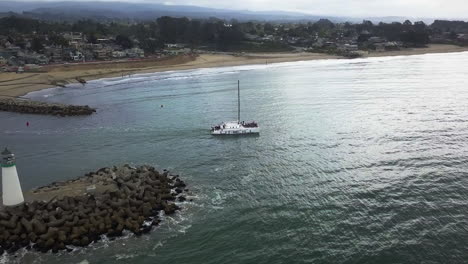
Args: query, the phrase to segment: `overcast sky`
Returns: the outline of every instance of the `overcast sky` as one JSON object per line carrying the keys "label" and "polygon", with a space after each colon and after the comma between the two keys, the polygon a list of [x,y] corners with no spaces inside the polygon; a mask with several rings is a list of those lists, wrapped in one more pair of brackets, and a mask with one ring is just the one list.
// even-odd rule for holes
{"label": "overcast sky", "polygon": [[[316,14],[347,16],[396,16],[419,17],[435,17],[458,18],[464,18],[468,17],[468,0],[167,0],[163,1],[153,0],[144,0],[144,2],[153,2],[180,5],[193,5],[209,7],[236,9],[263,10],[274,10],[297,11]],[[134,2],[139,0],[130,0]]]}
{"label": "overcast sky", "polygon": [[[394,16],[401,16],[411,18],[429,18],[468,19],[468,0],[96,0],[99,1],[142,2],[149,3],[162,3],[170,5],[190,5],[217,8],[242,10],[261,11],[295,11],[312,14],[323,15],[331,15],[353,17],[371,17]],[[35,0],[38,1],[74,1],[72,0]],[[93,1],[91,0],[78,0],[81,1]],[[26,1],[36,1],[34,0],[23,0]]]}

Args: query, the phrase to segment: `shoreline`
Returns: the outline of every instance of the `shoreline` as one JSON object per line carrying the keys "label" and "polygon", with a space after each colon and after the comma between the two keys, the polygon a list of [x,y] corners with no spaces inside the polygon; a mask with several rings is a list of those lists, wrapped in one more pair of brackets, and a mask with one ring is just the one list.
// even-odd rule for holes
{"label": "shoreline", "polygon": [[[201,54],[197,56],[191,56],[185,55],[160,59],[150,59],[139,61],[132,61],[102,62],[83,64],[48,65],[43,67],[44,71],[18,74],[14,73],[4,73],[0,74],[0,98],[16,98],[24,96],[32,92],[55,87],[62,86],[72,83],[78,83],[77,79],[81,78],[87,81],[108,78],[123,76],[131,74],[150,73],[221,67],[265,64],[287,62],[320,60],[337,59],[347,59],[341,56],[318,53],[303,53],[243,53],[239,55],[221,54],[222,53],[210,54]],[[440,53],[451,53],[468,51],[468,47],[440,44],[432,44],[425,48],[415,48],[396,51],[372,52],[362,58],[382,57],[393,56],[407,56]]]}

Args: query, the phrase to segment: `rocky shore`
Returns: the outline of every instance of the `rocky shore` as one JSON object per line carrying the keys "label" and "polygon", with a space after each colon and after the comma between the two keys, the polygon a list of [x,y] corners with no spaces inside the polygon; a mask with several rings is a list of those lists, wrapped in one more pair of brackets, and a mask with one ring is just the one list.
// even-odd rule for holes
{"label": "rocky shore", "polygon": [[180,208],[173,202],[186,200],[184,192],[188,191],[184,182],[176,175],[170,175],[168,171],[159,172],[150,166],[133,167],[126,165],[121,167],[103,168],[95,172],[88,173],[83,177],[65,182],[54,183],[50,185],[33,190],[30,194],[30,199],[20,206],[3,208],[0,212],[0,253],[6,252],[11,253],[21,248],[33,249],[42,252],[51,251],[55,253],[62,250],[72,250],[71,246],[84,247],[101,239],[103,235],[112,238],[122,235],[126,229],[138,236],[151,231],[152,227],[160,223],[159,217],[162,212],[167,215],[173,214]]}
{"label": "rocky shore", "polygon": [[37,114],[43,114],[61,116],[71,116],[86,115],[90,115],[97,111],[89,106],[83,106],[67,105],[55,103],[49,103],[34,101],[12,98],[6,98],[4,99],[0,99],[0,111],[16,112],[20,113]]}

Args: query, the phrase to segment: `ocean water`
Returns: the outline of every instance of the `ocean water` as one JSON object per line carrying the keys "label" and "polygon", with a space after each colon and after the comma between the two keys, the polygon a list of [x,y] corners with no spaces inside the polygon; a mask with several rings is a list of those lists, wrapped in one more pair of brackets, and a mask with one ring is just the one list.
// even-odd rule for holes
{"label": "ocean water", "polygon": [[[136,75],[92,81],[85,86],[78,84],[31,93],[27,97],[44,101],[91,105],[98,108],[97,115],[66,118],[0,112],[0,146],[8,146],[17,154],[19,173],[24,190],[61,180],[70,179],[100,168],[117,164],[148,164],[177,173],[188,183],[193,202],[182,204],[183,210],[173,217],[168,217],[151,234],[138,238],[131,236],[56,255],[21,252],[0,259],[5,263],[269,263],[467,263],[468,252],[468,53],[455,53],[349,60],[329,60],[218,68]],[[212,137],[208,129],[216,123],[237,119],[237,80],[241,80],[242,120],[257,120],[263,129],[260,136],[238,137]]]}

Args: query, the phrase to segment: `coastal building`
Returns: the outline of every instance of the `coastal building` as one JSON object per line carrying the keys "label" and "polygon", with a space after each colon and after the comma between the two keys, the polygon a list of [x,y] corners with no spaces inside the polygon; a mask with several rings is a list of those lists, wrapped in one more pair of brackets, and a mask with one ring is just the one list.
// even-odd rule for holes
{"label": "coastal building", "polygon": [[80,32],[69,32],[71,33],[67,33],[63,34],[63,36],[68,42],[70,47],[78,48],[82,43],[86,42],[86,37]]}
{"label": "coastal building", "polygon": [[244,33],[244,38],[247,40],[252,41],[256,41],[260,40],[261,37],[255,34],[246,33],[245,35]]}
{"label": "coastal building", "polygon": [[121,51],[113,51],[112,53],[112,57],[115,58],[123,58],[127,56],[127,54],[125,52]]}
{"label": "coastal building", "polygon": [[16,56],[12,56],[8,58],[8,62],[7,64],[11,66],[16,66],[23,65],[24,63],[24,61],[22,61],[18,58]]}
{"label": "coastal building", "polygon": [[97,41],[98,44],[108,44],[113,42],[113,40],[109,38],[98,38]]}
{"label": "coastal building", "polygon": [[457,41],[458,41],[463,44],[467,44],[468,42],[468,34],[458,34],[457,37]]}
{"label": "coastal building", "polygon": [[109,59],[112,54],[112,50],[105,48],[100,48],[102,49],[97,49],[93,50],[94,59],[95,58],[101,60]]}
{"label": "coastal building", "polygon": [[333,41],[327,41],[326,43],[325,41],[324,47],[327,48],[335,48],[337,47],[337,43]]}
{"label": "coastal building", "polygon": [[15,56],[19,53],[17,52],[21,52],[21,48],[17,46],[10,46],[8,47],[4,50],[1,52],[6,52],[10,54],[12,55],[10,56]]}
{"label": "coastal building", "polygon": [[165,47],[169,49],[174,48],[172,49],[177,49],[184,48],[184,44],[180,44],[176,43],[175,44],[171,43],[167,43],[166,45],[165,43]]}
{"label": "coastal building", "polygon": [[372,38],[371,36],[368,40],[368,43],[373,44],[379,43],[383,43],[387,41],[383,38],[374,36]]}
{"label": "coastal building", "polygon": [[63,60],[63,49],[59,47],[50,46],[46,46],[44,50],[44,54],[50,59],[50,61],[58,62]]}
{"label": "coastal building", "polygon": [[69,59],[72,61],[84,61],[85,58],[83,54],[79,51],[75,50],[76,51],[71,51],[69,54]]}
{"label": "coastal building", "polygon": [[273,41],[274,37],[273,35],[267,35],[265,36],[260,38],[259,40],[262,41]]}
{"label": "coastal building", "polygon": [[385,50],[389,51],[393,51],[400,50],[402,46],[402,43],[400,42],[394,41],[390,41],[385,43]]}
{"label": "coastal building", "polygon": [[2,166],[2,178],[3,206],[15,206],[23,203],[24,199],[20,183],[17,172],[15,155],[6,148],[1,154],[2,154],[1,168]]}
{"label": "coastal building", "polygon": [[452,35],[451,37],[451,32],[446,32],[442,33],[435,33],[431,36],[430,37],[430,41],[431,43],[442,44],[454,44],[454,41]]}
{"label": "coastal building", "polygon": [[168,49],[163,51],[165,55],[177,55],[186,54],[190,53],[190,49],[186,48],[181,48],[183,49]]}
{"label": "coastal building", "polygon": [[86,60],[87,61],[91,61],[95,59],[94,57],[94,53],[93,50],[89,49],[85,49],[81,50],[81,51],[83,55]]}
{"label": "coastal building", "polygon": [[8,59],[3,58],[5,57],[0,56],[0,66],[2,66],[6,65],[8,61],[6,60]]}
{"label": "coastal building", "polygon": [[49,58],[46,56],[42,54],[32,53],[22,53],[20,54],[22,55],[18,54],[18,58],[26,64],[48,64],[49,62]]}
{"label": "coastal building", "polygon": [[326,39],[322,38],[317,38],[315,42],[313,43],[311,48],[323,48],[325,45]]}
{"label": "coastal building", "polygon": [[339,50],[337,51],[346,52],[350,52],[357,51],[358,49],[358,45],[352,44],[339,44],[337,49]]}
{"label": "coastal building", "polygon": [[375,51],[380,52],[386,51],[385,50],[385,43],[375,43],[373,46],[375,47]]}
{"label": "coastal building", "polygon": [[125,50],[127,57],[134,58],[144,58],[144,51],[142,49],[138,48],[133,48]]}
{"label": "coastal building", "polygon": [[376,43],[374,44],[375,50],[379,52],[388,51],[395,51],[400,50],[401,44],[398,42],[391,41],[393,42]]}

